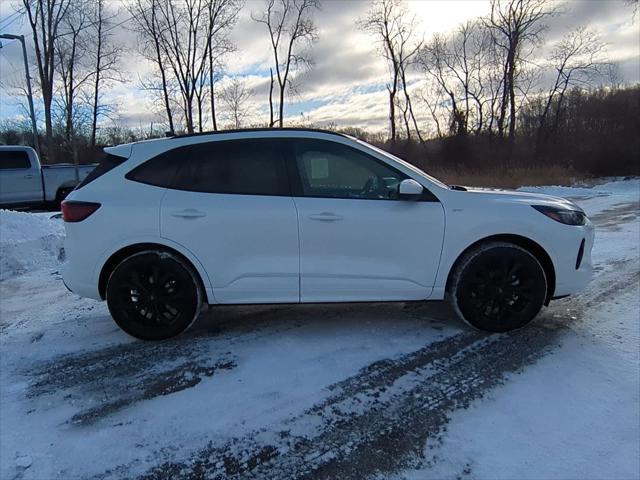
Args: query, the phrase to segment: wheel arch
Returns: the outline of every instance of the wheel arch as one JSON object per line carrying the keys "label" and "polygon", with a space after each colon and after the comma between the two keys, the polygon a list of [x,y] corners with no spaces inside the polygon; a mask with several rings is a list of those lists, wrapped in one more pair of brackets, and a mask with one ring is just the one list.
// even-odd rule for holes
{"label": "wheel arch", "polygon": [[450,284],[456,270],[461,260],[467,253],[483,244],[490,242],[505,242],[514,244],[524,249],[534,256],[541,265],[545,273],[547,280],[547,296],[544,304],[547,305],[553,296],[556,284],[556,277],[555,268],[550,256],[543,247],[532,239],[520,235],[512,234],[497,234],[480,239],[467,247],[459,254],[449,271],[446,284],[446,291],[450,290]]}
{"label": "wheel arch", "polygon": [[166,245],[148,242],[129,245],[118,250],[111,255],[102,266],[99,276],[98,283],[98,289],[101,299],[106,300],[106,290],[107,282],[111,274],[118,264],[130,256],[148,250],[161,250],[172,254],[178,257],[193,270],[199,283],[203,297],[207,299],[208,295],[202,275],[200,271],[188,257],[176,249]]}

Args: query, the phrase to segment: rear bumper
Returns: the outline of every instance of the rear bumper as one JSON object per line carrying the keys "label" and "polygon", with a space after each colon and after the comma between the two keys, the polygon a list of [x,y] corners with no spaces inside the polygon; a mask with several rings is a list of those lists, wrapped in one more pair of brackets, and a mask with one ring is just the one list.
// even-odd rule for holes
{"label": "rear bumper", "polygon": [[94,299],[101,300],[96,283],[92,281],[91,276],[92,278],[93,269],[84,269],[80,266],[75,265],[73,262],[67,261],[61,267],[63,282],[66,288],[70,291],[80,296]]}
{"label": "rear bumper", "polygon": [[101,300],[98,289],[98,285],[95,279],[95,253],[94,249],[95,242],[87,241],[79,243],[76,239],[78,236],[69,231],[79,227],[75,224],[66,223],[65,226],[67,234],[64,241],[65,256],[66,260],[61,267],[62,278],[64,283],[68,290],[80,296],[94,299]]}

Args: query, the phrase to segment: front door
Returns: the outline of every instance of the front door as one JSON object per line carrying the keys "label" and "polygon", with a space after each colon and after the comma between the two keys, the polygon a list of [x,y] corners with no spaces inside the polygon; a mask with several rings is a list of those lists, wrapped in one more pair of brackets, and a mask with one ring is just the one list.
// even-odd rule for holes
{"label": "front door", "polygon": [[417,300],[426,299],[433,288],[442,248],[444,229],[444,212],[441,204],[433,196],[415,200],[400,199],[397,192],[398,183],[407,176],[378,159],[362,151],[346,145],[323,140],[297,140],[294,147],[294,174],[299,181],[299,191],[295,199],[299,222],[300,240],[301,302]]}
{"label": "front door", "polygon": [[296,209],[291,196],[281,146],[276,142],[264,139],[239,140],[211,142],[183,147],[172,151],[176,161],[181,163],[175,187],[167,190],[161,204],[161,235],[184,246],[195,255],[204,266],[212,283],[215,300],[220,303],[286,303],[299,301],[299,253]]}
{"label": "front door", "polygon": [[42,189],[42,182],[39,170],[36,165],[33,165],[27,151],[21,150],[0,149],[0,203],[3,204],[38,202],[43,200]]}

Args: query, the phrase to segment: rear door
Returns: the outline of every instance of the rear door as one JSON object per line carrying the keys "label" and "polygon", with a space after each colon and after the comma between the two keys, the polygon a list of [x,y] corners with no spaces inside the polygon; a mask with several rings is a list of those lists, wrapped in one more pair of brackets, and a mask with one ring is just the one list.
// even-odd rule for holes
{"label": "rear door", "polygon": [[427,191],[421,199],[401,199],[398,195],[398,183],[408,177],[380,160],[358,149],[332,141],[304,139],[295,141],[293,169],[295,201],[299,217],[300,241],[301,302],[312,302],[406,300],[418,300],[427,298],[433,287],[442,248],[444,229],[444,213],[441,203]]}
{"label": "rear door", "polygon": [[20,149],[13,150],[9,149],[0,149],[0,203],[4,204],[37,202],[42,201],[42,184],[39,171],[36,164],[33,161],[26,150]]}
{"label": "rear door", "polygon": [[220,303],[286,303],[299,301],[299,253],[297,215],[290,191],[285,160],[279,141],[266,139],[244,139],[203,143],[179,148],[165,154],[180,166],[173,187],[168,189],[161,204],[160,222],[162,236],[182,245],[194,254],[205,267],[212,284],[216,301]]}

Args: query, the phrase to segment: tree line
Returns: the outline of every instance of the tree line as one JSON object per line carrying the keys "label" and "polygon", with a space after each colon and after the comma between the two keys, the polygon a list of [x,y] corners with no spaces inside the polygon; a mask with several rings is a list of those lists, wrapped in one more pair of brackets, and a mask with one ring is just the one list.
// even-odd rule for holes
{"label": "tree line", "polygon": [[[220,110],[225,112],[226,125],[238,128],[247,125],[249,104],[255,94],[239,76],[229,79],[221,86],[229,56],[237,50],[230,37],[244,6],[243,0],[134,0],[125,4],[126,12],[116,10],[118,3],[101,0],[22,0],[21,10],[30,28],[37,84],[42,100],[44,124],[41,146],[47,162],[56,162],[59,153],[81,160],[100,143],[105,143],[120,136],[133,138],[220,129]],[[604,41],[585,25],[575,28],[550,47],[546,58],[539,58],[538,51],[544,43],[548,19],[565,13],[560,5],[542,0],[491,0],[488,15],[462,23],[454,31],[423,37],[418,30],[419,21],[402,0],[372,0],[366,13],[356,24],[377,43],[382,61],[387,64],[388,134],[383,140],[390,145],[409,144],[423,145],[434,139],[461,146],[463,137],[487,138],[491,143],[515,144],[519,135],[530,141],[536,158],[541,159],[558,136],[567,133],[567,118],[585,113],[570,102],[602,85],[617,91],[622,83],[615,65],[607,60]],[[271,127],[281,127],[295,123],[285,119],[285,107],[290,92],[303,87],[299,82],[301,72],[312,67],[312,46],[320,37],[314,18],[321,5],[319,0],[264,0],[263,8],[250,16],[262,29],[271,52],[267,119],[250,124]],[[138,84],[156,99],[165,121],[145,132],[103,126],[116,114],[116,105],[108,103],[106,92],[117,83],[126,82],[121,67],[123,56],[132,50],[116,39],[117,28],[129,28],[138,38],[134,49],[154,67]],[[635,11],[638,2],[628,2]]]}

